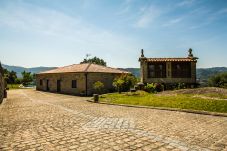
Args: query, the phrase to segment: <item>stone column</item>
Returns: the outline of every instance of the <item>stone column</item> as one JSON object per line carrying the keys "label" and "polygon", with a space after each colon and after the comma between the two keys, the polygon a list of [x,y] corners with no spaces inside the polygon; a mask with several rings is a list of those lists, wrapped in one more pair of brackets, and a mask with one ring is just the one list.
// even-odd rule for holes
{"label": "stone column", "polygon": [[172,76],[172,71],[171,62],[166,62],[166,78],[171,78]]}
{"label": "stone column", "polygon": [[196,83],[196,62],[192,61],[194,62],[191,62],[191,79],[193,83]]}

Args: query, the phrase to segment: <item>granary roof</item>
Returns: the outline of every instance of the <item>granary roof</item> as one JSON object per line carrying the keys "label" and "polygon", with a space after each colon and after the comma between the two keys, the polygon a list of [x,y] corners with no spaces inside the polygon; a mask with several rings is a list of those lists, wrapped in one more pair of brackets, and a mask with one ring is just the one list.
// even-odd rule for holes
{"label": "granary roof", "polygon": [[146,58],[146,61],[151,62],[196,62],[196,58],[192,58],[188,57],[189,58]]}
{"label": "granary roof", "polygon": [[39,73],[39,74],[56,73],[88,73],[90,72],[95,73],[99,72],[97,73],[120,73],[118,74],[123,73],[131,73],[123,70],[122,70],[114,68],[104,66],[90,63],[85,63],[83,64],[75,64],[67,66],[61,67],[54,69],[46,71]]}

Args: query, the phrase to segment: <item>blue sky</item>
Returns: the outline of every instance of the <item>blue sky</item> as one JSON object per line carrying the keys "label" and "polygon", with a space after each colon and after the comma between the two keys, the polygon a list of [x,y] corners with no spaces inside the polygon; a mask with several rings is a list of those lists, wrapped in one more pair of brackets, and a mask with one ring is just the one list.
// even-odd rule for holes
{"label": "blue sky", "polygon": [[198,67],[204,67],[227,66],[227,0],[35,0],[0,0],[0,61],[5,64],[22,66],[26,67],[45,66],[61,66],[78,63],[88,54],[102,58],[107,62],[108,66],[117,67],[139,67],[138,57],[140,56],[140,49],[144,49],[145,57],[183,57],[187,56],[187,49],[192,48],[195,56],[199,57]]}

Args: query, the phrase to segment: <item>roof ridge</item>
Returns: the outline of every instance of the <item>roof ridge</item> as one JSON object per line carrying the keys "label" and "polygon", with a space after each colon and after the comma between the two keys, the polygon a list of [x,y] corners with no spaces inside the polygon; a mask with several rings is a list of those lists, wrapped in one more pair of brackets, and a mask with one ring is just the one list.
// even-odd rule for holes
{"label": "roof ridge", "polygon": [[85,68],[84,72],[88,72],[87,71],[91,65],[93,63],[86,63],[89,65]]}
{"label": "roof ridge", "polygon": [[87,73],[92,72],[109,73],[129,73],[128,71],[119,69],[118,68],[108,67],[106,66],[93,63],[85,63],[81,64],[75,64],[62,67],[60,67],[56,69],[45,71],[40,73],[40,74],[49,73],[60,73],[73,72],[71,73],[76,72],[82,72]]}

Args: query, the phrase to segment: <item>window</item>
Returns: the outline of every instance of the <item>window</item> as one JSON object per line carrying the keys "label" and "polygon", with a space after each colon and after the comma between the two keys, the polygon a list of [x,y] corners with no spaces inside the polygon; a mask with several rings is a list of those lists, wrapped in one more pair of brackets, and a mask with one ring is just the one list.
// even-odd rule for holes
{"label": "window", "polygon": [[77,80],[72,80],[72,88],[77,88]]}
{"label": "window", "polygon": [[149,64],[151,65],[148,65],[148,77],[150,78],[154,78],[155,76],[155,66],[153,64]]}
{"label": "window", "polygon": [[40,80],[40,86],[44,85],[43,84],[43,80]]}
{"label": "window", "polygon": [[172,77],[175,78],[190,78],[191,76],[191,63],[189,62],[172,62]]}
{"label": "window", "polygon": [[160,62],[156,63],[152,63],[148,64],[148,78],[165,78],[166,76],[166,63],[164,62]]}

